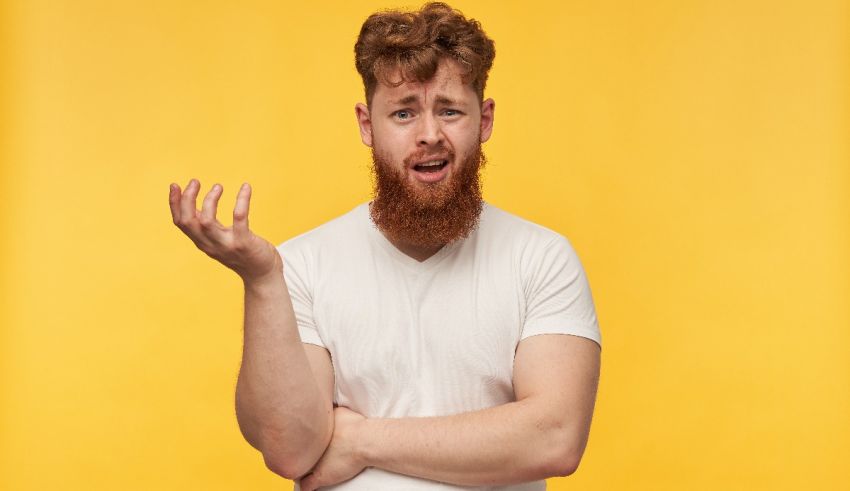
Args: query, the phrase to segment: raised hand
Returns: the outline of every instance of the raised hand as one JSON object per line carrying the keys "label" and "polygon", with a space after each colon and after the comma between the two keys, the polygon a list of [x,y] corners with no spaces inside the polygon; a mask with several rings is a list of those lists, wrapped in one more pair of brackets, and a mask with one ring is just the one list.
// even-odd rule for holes
{"label": "raised hand", "polygon": [[238,193],[233,213],[233,227],[225,227],[215,218],[218,202],[223,192],[222,186],[217,184],[206,194],[200,212],[197,208],[196,202],[200,187],[199,181],[192,178],[181,195],[181,188],[175,183],[170,184],[169,201],[174,224],[190,238],[199,249],[237,273],[246,283],[274,279],[274,276],[282,271],[282,261],[275,247],[269,242],[250,231],[248,224],[248,215],[251,192],[251,187],[247,183],[243,184]]}

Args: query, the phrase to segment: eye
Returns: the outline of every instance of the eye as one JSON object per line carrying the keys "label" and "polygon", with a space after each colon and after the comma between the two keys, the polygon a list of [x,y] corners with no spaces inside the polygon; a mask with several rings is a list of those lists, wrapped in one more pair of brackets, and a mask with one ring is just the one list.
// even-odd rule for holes
{"label": "eye", "polygon": [[393,114],[396,118],[400,120],[404,120],[408,119],[412,116],[411,115],[410,111],[406,110],[398,110],[393,113]]}
{"label": "eye", "polygon": [[459,110],[453,109],[447,109],[444,111],[444,115],[450,117],[458,116],[458,115],[462,114]]}

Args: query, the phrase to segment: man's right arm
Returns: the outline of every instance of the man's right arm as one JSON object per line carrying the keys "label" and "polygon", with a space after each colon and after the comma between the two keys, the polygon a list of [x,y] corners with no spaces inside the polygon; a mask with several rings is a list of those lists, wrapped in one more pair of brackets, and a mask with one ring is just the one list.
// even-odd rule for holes
{"label": "man's right arm", "polygon": [[243,357],[236,390],[236,407],[239,426],[247,441],[261,452],[268,467],[281,476],[294,479],[308,472],[320,458],[329,444],[333,432],[334,418],[332,405],[333,373],[329,352],[316,346],[305,347],[301,342],[291,301],[283,273],[283,262],[275,246],[249,230],[248,217],[251,189],[247,183],[240,188],[234,209],[232,227],[225,227],[216,218],[217,203],[224,190],[217,184],[207,193],[200,212],[196,204],[201,184],[193,178],[182,193],[177,184],[170,185],[169,202],[174,223],[205,253],[234,271],[242,278],[245,289],[245,311]]}
{"label": "man's right arm", "polygon": [[245,310],[243,356],[236,389],[236,414],[242,434],[250,444],[262,452],[267,467],[277,474],[293,480],[308,472],[323,454],[331,439],[334,419],[332,403],[333,373],[329,354],[324,348],[301,343],[290,298],[282,273],[265,281],[245,284]]}

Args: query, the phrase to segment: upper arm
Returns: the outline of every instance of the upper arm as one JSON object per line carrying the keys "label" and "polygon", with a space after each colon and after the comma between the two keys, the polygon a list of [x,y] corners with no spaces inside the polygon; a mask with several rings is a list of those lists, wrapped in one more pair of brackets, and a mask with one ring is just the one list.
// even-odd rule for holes
{"label": "upper arm", "polygon": [[329,352],[325,347],[313,316],[313,300],[310,270],[309,266],[311,262],[306,256],[310,252],[299,247],[297,242],[288,241],[278,246],[278,250],[284,262],[283,272],[297,326],[299,336],[313,374],[321,393],[326,400],[328,406],[332,406],[334,391],[334,374],[331,356]]}
{"label": "upper arm", "polygon": [[565,334],[543,334],[528,337],[519,343],[514,360],[513,385],[517,401],[525,400],[536,403],[541,419],[537,425],[550,429],[551,437],[545,441],[552,443],[561,462],[555,464],[560,473],[566,475],[575,470],[587,443],[598,384],[600,368],[600,346],[593,340],[583,337]]}
{"label": "upper arm", "polygon": [[326,397],[327,404],[332,404],[334,399],[334,387],[335,379],[331,357],[329,351],[325,348],[314,344],[306,343],[302,343],[315,379],[323,396]]}

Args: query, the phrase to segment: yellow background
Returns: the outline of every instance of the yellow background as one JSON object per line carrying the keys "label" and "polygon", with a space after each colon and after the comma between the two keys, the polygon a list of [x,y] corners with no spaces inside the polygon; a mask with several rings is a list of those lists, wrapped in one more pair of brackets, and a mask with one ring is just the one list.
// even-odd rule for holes
{"label": "yellow background", "polygon": [[[494,138],[487,144],[486,198],[489,202],[565,234],[577,249],[591,282],[604,338],[602,377],[589,446],[576,475],[548,481],[551,490],[847,489],[850,457],[850,55],[850,7],[842,1],[672,1],[458,2],[454,5],[481,22],[498,46],[487,94],[497,100]],[[198,177],[204,193],[215,181],[224,184],[223,213],[226,222],[239,183],[253,184],[252,227],[275,244],[345,212],[370,197],[369,154],[359,140],[352,105],[363,98],[351,51],[361,23],[369,13],[392,2],[7,0],[0,4],[0,115],[2,269],[0,358],[0,488],[12,490],[286,489],[290,484],[265,469],[260,455],[242,440],[234,417],[233,395],[241,348],[241,284],[236,276],[201,253],[172,225],[167,204],[168,183]]]}

